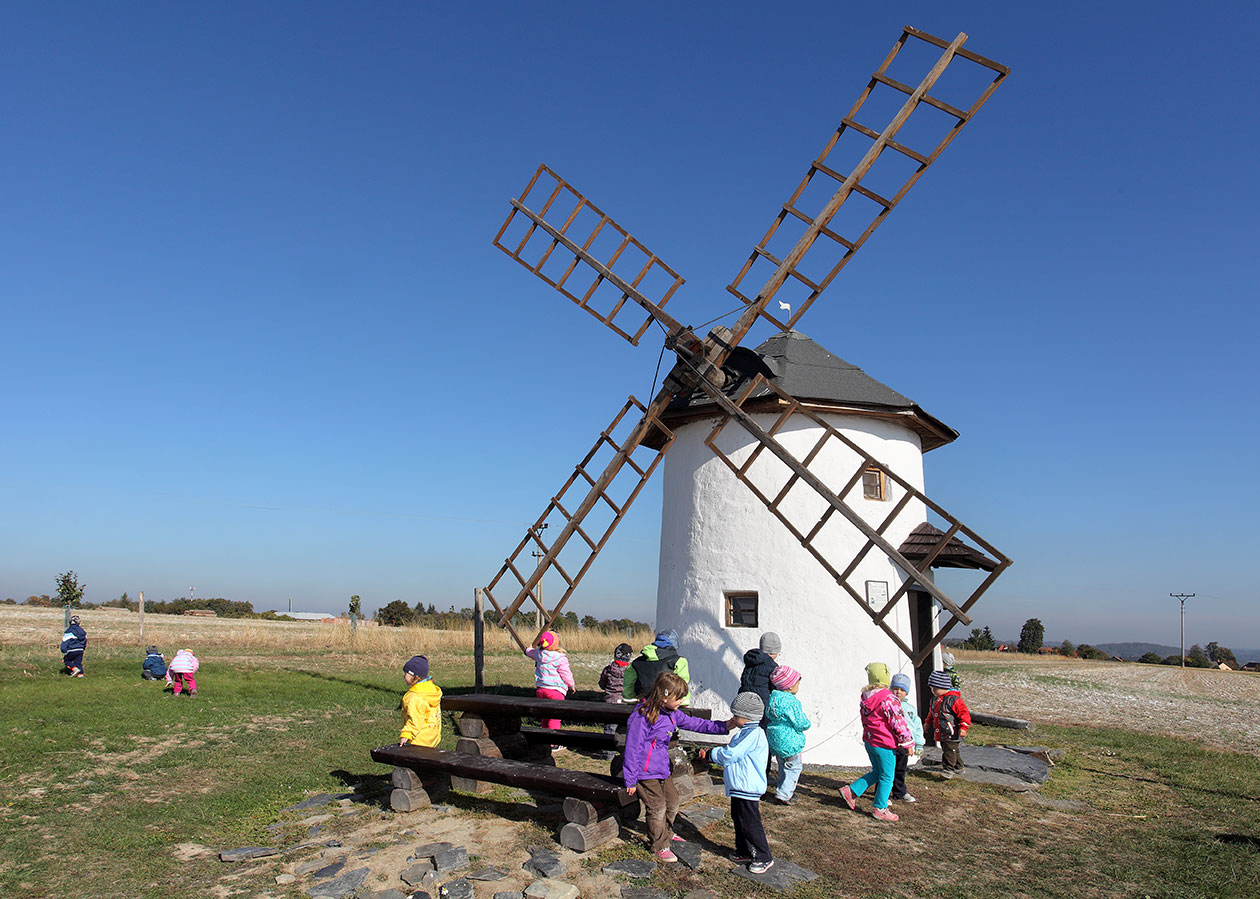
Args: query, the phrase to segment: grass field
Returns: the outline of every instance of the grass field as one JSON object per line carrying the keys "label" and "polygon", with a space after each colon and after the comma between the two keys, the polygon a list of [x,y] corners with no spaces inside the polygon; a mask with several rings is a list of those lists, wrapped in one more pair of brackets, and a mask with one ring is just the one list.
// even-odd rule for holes
{"label": "grass field", "polygon": [[[416,649],[429,652],[437,682],[452,689],[472,682],[468,649],[437,635],[409,635],[423,644],[364,651],[287,642],[283,649],[188,640],[203,660],[198,698],[176,699],[138,678],[140,652],[122,639],[90,645],[86,679],[60,677],[51,638],[14,638],[0,613],[0,896],[37,897],[302,896],[301,883],[278,887],[274,876],[311,857],[316,849],[235,866],[218,861],[211,851],[245,845],[296,845],[309,833],[286,808],[315,792],[382,789],[388,770],[369,761],[366,750],[397,739],[400,661]],[[1131,709],[1095,702],[1125,676],[1139,689],[1150,666],[962,658],[959,664],[974,704],[986,711],[1018,714],[1028,683],[1057,698],[1032,741],[1068,751],[1040,795],[1060,808],[979,784],[913,777],[911,789],[920,799],[892,826],[849,812],[837,798],[842,772],[808,772],[793,806],[765,805],[764,818],[775,852],[824,875],[794,896],[1099,897],[1256,896],[1260,873],[1260,761],[1255,746],[1224,748],[1225,740],[1170,735],[1200,730],[1159,712],[1160,727],[1135,728]],[[458,834],[471,851],[506,867],[531,843],[553,841],[558,819],[498,790],[486,798],[455,794],[452,810],[394,817],[369,798],[323,824],[319,839],[338,838],[349,851],[400,852],[429,835]],[[1254,724],[1256,676],[1207,671],[1223,679],[1177,686],[1174,697],[1188,720],[1231,717],[1240,730]],[[679,895],[703,885],[727,899],[762,894],[707,857],[705,871],[659,870],[650,885]],[[618,895],[599,865],[613,856],[647,856],[633,837],[569,869],[586,896]],[[527,685],[531,666],[505,649],[489,657],[488,682]],[[607,655],[595,651],[572,655],[579,684],[591,687]],[[729,823],[706,828],[701,845],[717,853],[731,846]],[[1010,742],[1012,732],[974,728],[972,742]],[[477,896],[510,889],[520,885],[482,884]],[[419,829],[409,844],[397,842],[402,828]]]}

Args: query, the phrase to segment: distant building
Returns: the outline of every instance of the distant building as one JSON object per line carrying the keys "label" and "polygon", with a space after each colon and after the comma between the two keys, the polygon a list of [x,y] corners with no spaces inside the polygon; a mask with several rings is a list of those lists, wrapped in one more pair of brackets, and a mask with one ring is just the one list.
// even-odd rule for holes
{"label": "distant building", "polygon": [[208,609],[190,609],[183,612],[185,616],[216,618],[217,614],[214,610]]}
{"label": "distant building", "polygon": [[1260,662],[1255,661],[1251,661],[1243,665],[1240,670],[1256,672],[1256,671],[1260,671]]}
{"label": "distant building", "polygon": [[326,623],[333,623],[337,620],[337,616],[332,613],[318,612],[279,612],[276,614],[282,614],[293,619],[303,621],[314,621]]}

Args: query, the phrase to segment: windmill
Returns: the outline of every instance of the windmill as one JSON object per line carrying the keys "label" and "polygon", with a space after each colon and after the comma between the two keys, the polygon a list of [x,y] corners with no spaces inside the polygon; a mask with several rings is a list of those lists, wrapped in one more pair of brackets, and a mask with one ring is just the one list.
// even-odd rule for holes
{"label": "windmill", "polygon": [[[739,345],[760,320],[788,333],[1009,73],[1007,67],[964,49],[965,33],[950,42],[907,26],[727,290],[743,304],[732,327],[714,327],[703,339],[665,310],[684,279],[545,164],[537,170],[493,241],[496,246],[634,346],[654,324],[664,333],[664,346],[678,357],[659,391],[646,406],[631,395],[484,590],[516,644],[526,646],[512,620],[528,601],[541,612],[547,627],[561,612],[676,438],[664,418],[669,405],[699,392],[718,416],[707,445],[783,526],[916,668],[924,664],[955,625],[972,623],[968,611],[1011,561],[925,494],[917,486],[758,372],[737,364],[750,353]],[[966,554],[985,559],[986,578],[957,601],[934,582],[931,566]],[[896,590],[874,602],[850,580],[862,560],[871,555],[884,556],[903,576]],[[897,487],[899,500],[881,522],[855,509],[848,495],[871,474]],[[929,597],[937,609],[928,632],[911,644],[890,618],[912,590]],[[952,65],[978,67],[984,78],[968,96],[971,104],[955,106],[930,93]],[[889,528],[908,505],[932,511],[945,527],[916,529],[914,557],[889,539]],[[914,114],[923,109],[951,123],[926,153],[897,140]],[[907,45],[940,54],[916,87],[893,78],[888,72]],[[830,482],[811,469],[811,462],[830,445],[844,445],[856,461],[850,476]],[[881,131],[860,121],[875,90],[905,97]],[[747,475],[756,458],[772,458],[786,474],[776,493],[761,490]],[[789,447],[779,436],[787,422],[815,418],[819,436],[812,448]],[[819,534],[838,525],[859,535],[856,551],[844,558],[830,557]],[[803,525],[784,514],[784,498],[794,491],[808,491],[818,512],[813,523]],[[742,429],[756,446],[745,459],[724,456],[718,435],[729,426]],[[560,580],[564,590],[549,610],[542,603],[541,586],[544,575]],[[860,204],[871,212],[842,234],[837,215]],[[846,172],[837,168],[854,141],[866,143]],[[872,185],[871,171],[893,171],[891,186]],[[768,402],[778,413],[770,427],[753,409],[765,410]],[[812,213],[808,200],[821,192],[826,200]],[[767,279],[755,294],[749,289],[765,274]]]}

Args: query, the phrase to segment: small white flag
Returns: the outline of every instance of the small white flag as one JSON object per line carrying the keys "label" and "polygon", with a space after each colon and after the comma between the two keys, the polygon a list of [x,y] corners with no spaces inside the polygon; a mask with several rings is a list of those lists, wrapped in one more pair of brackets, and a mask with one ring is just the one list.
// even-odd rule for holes
{"label": "small white flag", "polygon": [[785,311],[790,313],[791,309],[791,305],[788,303],[779,300],[779,306],[780,310]]}

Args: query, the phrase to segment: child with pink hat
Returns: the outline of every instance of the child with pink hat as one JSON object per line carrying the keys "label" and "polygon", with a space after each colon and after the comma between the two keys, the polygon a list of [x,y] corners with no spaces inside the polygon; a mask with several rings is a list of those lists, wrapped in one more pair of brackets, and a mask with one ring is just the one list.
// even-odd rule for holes
{"label": "child with pink hat", "polygon": [[771,756],[778,759],[779,775],[775,791],[776,799],[783,804],[790,804],[802,770],[802,752],[805,745],[804,731],[810,728],[811,723],[796,695],[802,675],[790,666],[778,665],[770,675],[771,694],[766,713],[766,730]]}
{"label": "child with pink hat", "polygon": [[[567,657],[559,646],[558,637],[554,632],[545,631],[537,638],[536,647],[526,650],[524,654],[535,661],[536,695],[540,698],[560,700],[565,699],[568,691],[577,689]],[[543,726],[550,729],[560,729],[560,719],[544,719]],[[553,746],[553,750],[563,748]]]}

